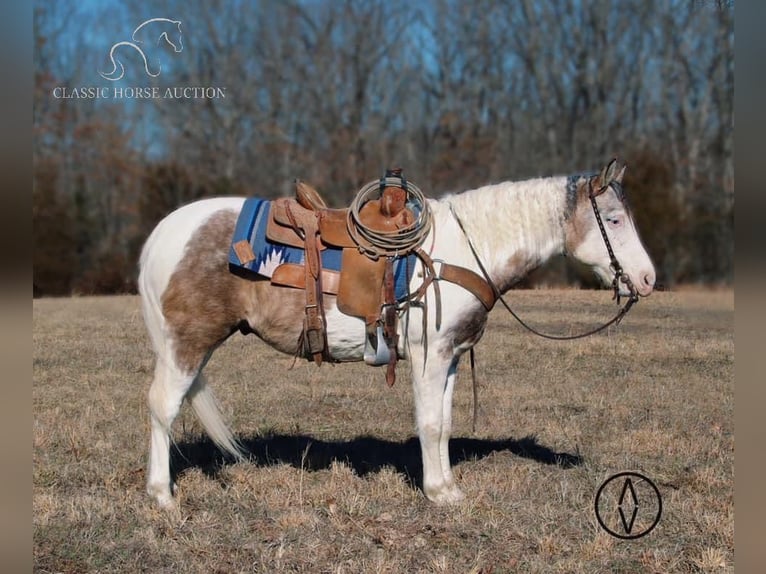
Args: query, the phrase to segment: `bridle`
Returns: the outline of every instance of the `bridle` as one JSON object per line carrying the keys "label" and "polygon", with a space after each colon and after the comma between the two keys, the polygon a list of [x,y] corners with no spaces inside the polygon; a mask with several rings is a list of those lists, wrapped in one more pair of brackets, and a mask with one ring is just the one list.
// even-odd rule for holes
{"label": "bridle", "polygon": [[567,336],[546,334],[539,331],[530,326],[517,315],[505,300],[499,290],[490,277],[461,221],[450,204],[450,211],[457,222],[485,279],[492,289],[496,297],[506,309],[524,328],[541,337],[554,340],[572,340],[586,337],[597,333],[612,325],[618,325],[639,298],[638,293],[630,278],[623,270],[614,252],[606,232],[596,198],[605,192],[611,187],[622,201],[624,201],[620,183],[616,181],[611,181],[597,190],[593,190],[593,179],[589,178],[588,183],[589,199],[600,231],[610,258],[610,267],[614,273],[612,284],[614,293],[612,299],[620,304],[619,284],[624,283],[630,291],[626,304],[620,308],[615,316],[604,324],[583,333]]}
{"label": "bridle", "polygon": [[638,301],[638,293],[630,278],[623,270],[615,255],[608,237],[606,233],[602,218],[595,198],[602,194],[611,187],[620,199],[624,202],[624,196],[620,182],[612,181],[594,192],[592,178],[588,182],[589,192],[589,197],[598,226],[608,252],[610,259],[610,266],[615,274],[612,283],[612,287],[614,291],[613,299],[617,301],[618,306],[620,301],[619,286],[620,282],[624,283],[630,291],[629,300],[630,305]]}

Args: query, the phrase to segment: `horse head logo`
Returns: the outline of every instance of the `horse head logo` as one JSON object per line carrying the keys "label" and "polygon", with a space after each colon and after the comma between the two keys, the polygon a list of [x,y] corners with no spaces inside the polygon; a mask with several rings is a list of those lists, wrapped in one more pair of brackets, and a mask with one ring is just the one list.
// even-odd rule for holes
{"label": "horse head logo", "polygon": [[[104,78],[111,81],[117,81],[124,76],[125,68],[118,55],[126,50],[135,50],[142,57],[146,74],[151,77],[158,77],[161,72],[161,65],[158,53],[154,59],[147,56],[147,51],[161,46],[162,40],[172,47],[175,53],[179,53],[183,50],[181,21],[164,18],[153,18],[143,22],[134,30],[131,37],[132,41],[123,41],[113,44],[108,55],[113,69],[107,73],[99,70],[99,74]],[[156,71],[150,68],[150,60],[156,60]]]}

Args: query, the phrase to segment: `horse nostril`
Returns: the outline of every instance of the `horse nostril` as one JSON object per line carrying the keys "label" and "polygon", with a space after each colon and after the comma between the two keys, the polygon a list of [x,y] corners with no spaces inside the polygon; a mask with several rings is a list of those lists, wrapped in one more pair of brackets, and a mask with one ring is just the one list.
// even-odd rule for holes
{"label": "horse nostril", "polygon": [[654,286],[655,282],[656,279],[655,274],[651,273],[647,273],[643,275],[643,285],[651,290]]}

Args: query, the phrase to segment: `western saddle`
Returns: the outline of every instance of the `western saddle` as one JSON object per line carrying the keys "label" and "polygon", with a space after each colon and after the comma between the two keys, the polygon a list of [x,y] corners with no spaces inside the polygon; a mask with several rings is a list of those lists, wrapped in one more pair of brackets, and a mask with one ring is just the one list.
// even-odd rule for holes
{"label": "western saddle", "polygon": [[[388,365],[386,379],[389,385],[394,384],[398,342],[397,325],[398,317],[394,283],[394,257],[389,254],[381,256],[367,235],[355,232],[351,209],[330,209],[316,189],[296,179],[296,198],[282,198],[273,200],[265,234],[271,241],[305,250],[304,264],[284,263],[275,270],[270,281],[274,284],[305,290],[305,318],[298,353],[320,364],[324,360],[332,360],[327,347],[323,295],[328,294],[337,296],[337,307],[342,313],[362,319],[366,324],[365,363],[372,365]],[[411,229],[421,222],[411,208],[408,186],[399,169],[389,170],[379,184],[379,196],[364,203],[354,212],[360,225],[372,233],[379,232],[395,237],[401,229]],[[440,304],[437,280],[446,280],[460,285],[471,292],[489,309],[494,305],[495,293],[484,279],[470,270],[442,263],[437,275],[432,260],[417,244],[396,256],[417,255],[424,264],[425,276],[422,286],[409,296],[410,301],[420,300],[432,282],[437,290],[437,329],[440,321]],[[328,246],[341,249],[342,272],[323,269],[321,254]],[[421,209],[429,209],[424,199]]]}

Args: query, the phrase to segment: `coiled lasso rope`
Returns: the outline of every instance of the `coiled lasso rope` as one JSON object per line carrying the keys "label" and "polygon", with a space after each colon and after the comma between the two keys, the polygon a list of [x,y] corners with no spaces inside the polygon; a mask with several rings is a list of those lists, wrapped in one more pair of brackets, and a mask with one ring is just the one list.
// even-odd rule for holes
{"label": "coiled lasso rope", "polygon": [[[347,228],[352,238],[356,243],[360,252],[375,260],[381,257],[393,257],[403,255],[413,250],[424,241],[431,229],[432,223],[432,214],[430,206],[422,192],[416,185],[397,176],[387,176],[381,179],[372,181],[362,187],[350,205],[347,217]],[[406,204],[416,216],[415,221],[408,225],[395,230],[385,231],[373,229],[363,223],[360,218],[360,211],[367,202],[373,199],[379,199],[385,187],[397,187],[406,191],[407,195]]]}

